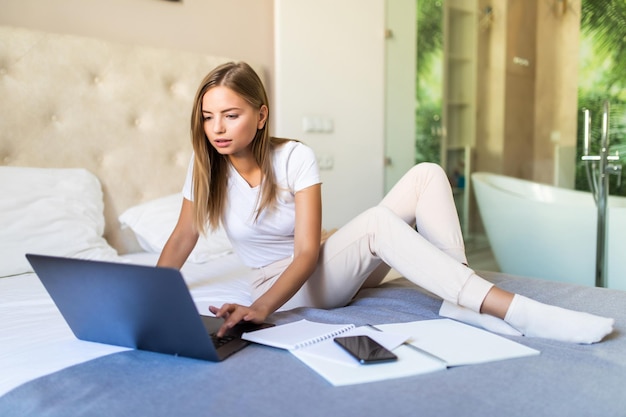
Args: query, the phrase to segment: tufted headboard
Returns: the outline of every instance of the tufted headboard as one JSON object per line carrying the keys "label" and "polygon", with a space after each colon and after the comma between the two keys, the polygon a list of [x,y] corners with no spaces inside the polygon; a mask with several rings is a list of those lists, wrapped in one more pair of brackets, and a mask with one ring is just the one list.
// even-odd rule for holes
{"label": "tufted headboard", "polygon": [[138,247],[132,234],[121,229],[117,218],[127,208],[145,201],[180,191],[191,153],[189,122],[193,97],[201,80],[212,68],[229,59],[183,52],[119,44],[81,37],[44,33],[25,29],[0,26],[0,164],[13,166],[63,168],[84,168],[97,175],[103,186],[106,224],[105,237],[120,253],[134,252]]}

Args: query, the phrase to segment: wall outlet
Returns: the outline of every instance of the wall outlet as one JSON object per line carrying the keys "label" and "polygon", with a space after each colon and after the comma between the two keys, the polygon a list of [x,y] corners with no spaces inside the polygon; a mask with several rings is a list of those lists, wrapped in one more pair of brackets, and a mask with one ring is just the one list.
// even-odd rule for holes
{"label": "wall outlet", "polygon": [[330,155],[319,155],[317,159],[320,170],[330,170],[333,168],[334,164],[334,158]]}

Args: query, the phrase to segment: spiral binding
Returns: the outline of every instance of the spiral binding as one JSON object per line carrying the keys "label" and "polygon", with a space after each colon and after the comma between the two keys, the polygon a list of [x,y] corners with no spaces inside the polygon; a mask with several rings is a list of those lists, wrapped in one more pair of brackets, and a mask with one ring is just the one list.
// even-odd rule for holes
{"label": "spiral binding", "polygon": [[353,323],[340,329],[335,330],[329,333],[306,340],[296,344],[294,348],[297,349],[303,348],[335,337],[340,335],[356,327]]}

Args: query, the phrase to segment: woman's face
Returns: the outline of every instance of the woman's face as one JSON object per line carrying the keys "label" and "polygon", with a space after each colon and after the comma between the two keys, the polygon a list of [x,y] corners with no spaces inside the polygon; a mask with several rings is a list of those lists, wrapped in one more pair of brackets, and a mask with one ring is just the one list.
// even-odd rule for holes
{"label": "woman's face", "polygon": [[205,133],[211,144],[220,154],[236,157],[247,156],[250,152],[250,145],[256,134],[257,130],[264,127],[267,116],[267,108],[264,104],[260,109],[256,109],[231,89],[223,86],[218,86],[210,89],[204,94],[202,101],[202,114]]}

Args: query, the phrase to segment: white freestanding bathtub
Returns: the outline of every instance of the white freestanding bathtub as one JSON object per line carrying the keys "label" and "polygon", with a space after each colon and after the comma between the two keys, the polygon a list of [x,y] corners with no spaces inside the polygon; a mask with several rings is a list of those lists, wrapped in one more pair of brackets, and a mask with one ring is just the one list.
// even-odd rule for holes
{"label": "white freestanding bathtub", "polygon": [[[590,286],[595,285],[597,209],[591,193],[565,189],[505,176],[482,172],[472,174],[472,182],[480,213],[493,253],[502,272]],[[609,288],[626,290],[626,197],[609,197],[607,215],[606,277]]]}

